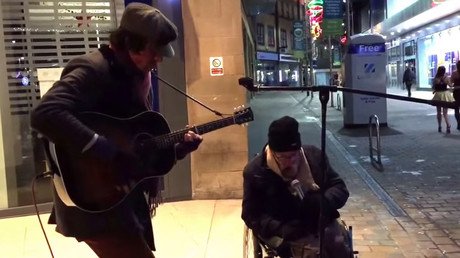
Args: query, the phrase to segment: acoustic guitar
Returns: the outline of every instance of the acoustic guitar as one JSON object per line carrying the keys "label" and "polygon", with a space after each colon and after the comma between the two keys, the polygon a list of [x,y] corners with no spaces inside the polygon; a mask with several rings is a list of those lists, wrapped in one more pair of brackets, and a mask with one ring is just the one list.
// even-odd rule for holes
{"label": "acoustic guitar", "polygon": [[48,142],[49,154],[54,174],[53,181],[57,192],[61,200],[68,206],[75,206],[82,210],[89,212],[103,212],[111,209],[118,205],[138,186],[146,179],[166,175],[176,162],[175,151],[175,145],[184,141],[184,136],[189,130],[201,135],[225,127],[236,124],[242,124],[254,120],[251,108],[245,108],[236,112],[231,116],[203,124],[171,132],[167,123],[163,116],[157,112],[147,111],[130,118],[117,118],[102,113],[86,112],[81,114],[80,120],[99,134],[114,142],[121,151],[131,158],[127,163],[122,159],[110,161],[103,160],[93,157],[72,152],[61,146]]}

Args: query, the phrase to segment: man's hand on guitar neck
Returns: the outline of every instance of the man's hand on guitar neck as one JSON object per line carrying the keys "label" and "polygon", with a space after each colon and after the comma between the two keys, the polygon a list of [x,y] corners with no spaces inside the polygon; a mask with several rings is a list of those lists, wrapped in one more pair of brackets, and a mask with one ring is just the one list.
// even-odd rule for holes
{"label": "man's hand on guitar neck", "polygon": [[184,136],[184,141],[176,145],[176,156],[179,160],[184,158],[187,154],[196,150],[202,142],[203,138],[202,136],[192,131],[188,131]]}

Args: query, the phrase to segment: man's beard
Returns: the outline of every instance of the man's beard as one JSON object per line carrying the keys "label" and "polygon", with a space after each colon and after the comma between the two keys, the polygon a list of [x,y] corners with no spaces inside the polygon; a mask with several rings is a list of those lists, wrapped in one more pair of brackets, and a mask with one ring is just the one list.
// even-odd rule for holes
{"label": "man's beard", "polygon": [[283,177],[290,179],[294,179],[297,174],[297,164],[295,164],[287,167],[281,170],[281,175],[282,173]]}

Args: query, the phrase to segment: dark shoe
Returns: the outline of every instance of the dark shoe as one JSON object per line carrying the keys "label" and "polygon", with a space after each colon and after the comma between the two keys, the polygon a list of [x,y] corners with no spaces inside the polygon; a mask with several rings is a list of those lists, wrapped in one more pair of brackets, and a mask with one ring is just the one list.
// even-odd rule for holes
{"label": "dark shoe", "polygon": [[438,128],[438,132],[442,132],[442,127],[440,125]]}
{"label": "dark shoe", "polygon": [[446,131],[447,135],[448,134],[452,131],[450,131],[450,126],[451,125],[447,126]]}

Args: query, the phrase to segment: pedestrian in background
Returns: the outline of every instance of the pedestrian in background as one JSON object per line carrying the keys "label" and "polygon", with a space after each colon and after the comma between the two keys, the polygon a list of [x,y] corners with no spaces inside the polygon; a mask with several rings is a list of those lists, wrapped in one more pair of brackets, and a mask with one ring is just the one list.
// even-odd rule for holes
{"label": "pedestrian in background", "polygon": [[456,106],[454,110],[455,112],[455,116],[457,123],[457,130],[460,130],[460,111],[459,113],[460,102],[460,61],[457,61],[456,66],[456,71],[453,72],[450,79],[451,85],[453,88],[453,97],[456,103]]}
{"label": "pedestrian in background", "polygon": [[[449,84],[449,79],[446,74],[446,68],[443,66],[439,66],[436,74],[434,78],[432,87],[434,96],[433,96],[432,100],[437,100],[449,102],[454,102],[451,92],[447,89]],[[437,112],[438,132],[442,132],[442,117],[444,117],[446,126],[446,134],[450,133],[450,125],[448,117],[448,112],[447,114],[448,108],[446,107],[442,107],[442,115],[441,112],[441,107],[437,105]]]}
{"label": "pedestrian in background", "polygon": [[403,83],[405,84],[407,92],[408,92],[408,97],[411,97],[411,89],[412,85],[415,80],[415,76],[413,71],[412,70],[411,66],[409,64],[406,69],[403,76]]}

